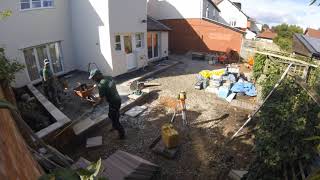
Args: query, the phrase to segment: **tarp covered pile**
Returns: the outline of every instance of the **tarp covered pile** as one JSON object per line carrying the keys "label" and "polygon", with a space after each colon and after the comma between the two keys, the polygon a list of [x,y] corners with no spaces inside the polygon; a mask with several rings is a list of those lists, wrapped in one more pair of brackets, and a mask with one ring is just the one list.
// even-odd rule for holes
{"label": "tarp covered pile", "polygon": [[196,89],[204,89],[208,92],[214,93],[215,94],[219,97],[225,99],[231,103],[232,99],[237,95],[235,94],[241,93],[241,95],[245,95],[250,96],[252,97],[257,95],[256,89],[253,83],[246,81],[240,77],[240,72],[239,68],[232,66],[228,66],[230,67],[209,71],[211,70],[203,70],[198,74],[197,78],[197,82],[195,86]]}

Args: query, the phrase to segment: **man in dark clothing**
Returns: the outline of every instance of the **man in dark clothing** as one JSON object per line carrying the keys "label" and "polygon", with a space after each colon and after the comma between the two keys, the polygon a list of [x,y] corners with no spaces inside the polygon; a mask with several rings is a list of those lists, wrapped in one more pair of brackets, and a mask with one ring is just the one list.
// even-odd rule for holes
{"label": "man in dark clothing", "polygon": [[94,70],[91,70],[89,79],[91,79],[98,83],[99,96],[100,96],[97,103],[95,104],[99,104],[104,97],[109,104],[109,111],[108,115],[112,122],[112,125],[114,129],[118,131],[120,140],[125,138],[125,133],[124,129],[120,123],[119,121],[120,115],[121,99],[116,88],[116,84],[112,77],[108,76],[103,76],[101,72],[97,69],[92,69]]}
{"label": "man in dark clothing", "polygon": [[48,60],[46,58],[44,61],[44,67],[40,73],[42,78],[43,88],[45,96],[52,102],[54,103],[56,102],[55,99],[56,99],[55,94],[54,82],[53,75],[50,68],[50,64]]}

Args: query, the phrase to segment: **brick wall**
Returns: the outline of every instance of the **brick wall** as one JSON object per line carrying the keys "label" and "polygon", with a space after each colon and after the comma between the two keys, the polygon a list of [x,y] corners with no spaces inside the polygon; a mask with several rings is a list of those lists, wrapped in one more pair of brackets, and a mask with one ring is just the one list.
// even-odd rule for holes
{"label": "brick wall", "polygon": [[[0,153],[0,179],[3,180],[19,179],[22,180],[33,180],[37,179],[40,175],[40,171],[39,167],[37,163],[33,158],[27,147],[25,142],[16,126],[15,122],[12,117],[10,111],[6,109],[0,109]],[[0,85],[0,99],[4,99],[4,94],[2,89]]]}
{"label": "brick wall", "polygon": [[169,49],[171,53],[185,53],[189,51],[210,52],[217,51],[222,52],[226,52],[228,48],[240,52],[242,42],[243,34],[240,32],[219,24],[200,19],[170,19],[168,20],[160,20],[172,29],[169,33]]}

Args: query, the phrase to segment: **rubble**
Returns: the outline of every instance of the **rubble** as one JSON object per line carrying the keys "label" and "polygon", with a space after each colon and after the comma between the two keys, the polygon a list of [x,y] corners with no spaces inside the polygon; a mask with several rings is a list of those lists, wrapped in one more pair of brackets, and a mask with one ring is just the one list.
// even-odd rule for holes
{"label": "rubble", "polygon": [[101,146],[103,144],[102,140],[102,136],[98,136],[96,137],[88,138],[86,142],[86,147],[88,148],[92,147]]}

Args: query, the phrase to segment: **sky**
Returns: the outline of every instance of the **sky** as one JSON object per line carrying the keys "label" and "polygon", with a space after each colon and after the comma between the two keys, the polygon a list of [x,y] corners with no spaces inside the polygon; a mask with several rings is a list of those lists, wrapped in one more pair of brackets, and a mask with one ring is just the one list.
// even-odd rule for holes
{"label": "sky", "polygon": [[319,29],[320,27],[320,6],[312,5],[314,6],[309,6],[311,0],[232,0],[235,2],[241,2],[243,11],[249,16],[256,19],[259,23],[267,24],[272,26],[283,23],[293,24],[298,25],[304,28],[304,29],[308,27]]}

